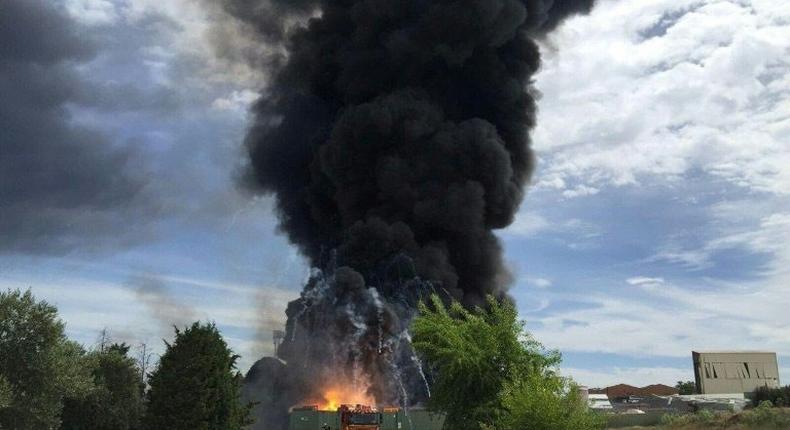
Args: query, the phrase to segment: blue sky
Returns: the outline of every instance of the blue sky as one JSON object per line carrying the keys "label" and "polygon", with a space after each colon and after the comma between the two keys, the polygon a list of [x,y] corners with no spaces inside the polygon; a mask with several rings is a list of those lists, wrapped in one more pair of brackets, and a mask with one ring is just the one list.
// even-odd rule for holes
{"label": "blue sky", "polygon": [[[541,94],[539,124],[533,134],[540,165],[515,224],[500,233],[515,280],[511,291],[530,330],[547,346],[564,352],[563,372],[588,385],[669,383],[692,378],[691,351],[718,349],[770,350],[779,352],[784,384],[790,382],[790,172],[790,14],[778,1],[653,0],[627,2],[601,1],[591,15],[573,18],[543,42],[544,65],[535,83]],[[244,54],[216,45],[217,32],[230,32],[220,11],[190,0],[65,0],[56,4],[96,45],[95,55],[64,64],[89,93],[63,102],[70,124],[99,132],[112,147],[132,151],[127,166],[139,187],[132,202],[122,207],[96,206],[87,216],[81,211],[30,246],[0,247],[0,288],[31,288],[36,295],[58,305],[70,336],[90,346],[105,326],[114,338],[136,344],[146,342],[161,350],[161,339],[171,337],[172,325],[202,319],[216,321],[246,369],[256,359],[271,352],[271,330],[283,325],[285,304],[297,296],[310,268],[277,231],[270,200],[241,192],[236,184],[249,105],[268,78],[243,61]],[[250,45],[246,52],[268,48]]]}

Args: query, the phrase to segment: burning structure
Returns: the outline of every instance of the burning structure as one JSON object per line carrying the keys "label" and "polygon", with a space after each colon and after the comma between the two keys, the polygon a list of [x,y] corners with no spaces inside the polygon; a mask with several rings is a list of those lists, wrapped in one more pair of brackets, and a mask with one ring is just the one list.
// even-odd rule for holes
{"label": "burning structure", "polygon": [[536,102],[531,81],[541,62],[536,41],[571,14],[589,11],[594,0],[224,0],[225,10],[272,45],[282,48],[282,56],[267,63],[271,81],[254,107],[255,119],[245,140],[249,155],[249,183],[260,192],[274,196],[281,229],[315,267],[300,297],[288,305],[286,329],[275,358],[257,364],[250,385],[267,384],[273,392],[267,405],[266,429],[285,428],[285,406],[321,401],[334,386],[364,396],[367,404],[409,406],[423,403],[430,395],[430,379],[411,347],[408,329],[420,297],[433,292],[469,305],[481,304],[487,294],[504,297],[511,277],[503,264],[501,246],[493,232],[512,223],[535,164],[528,133],[535,123]]}

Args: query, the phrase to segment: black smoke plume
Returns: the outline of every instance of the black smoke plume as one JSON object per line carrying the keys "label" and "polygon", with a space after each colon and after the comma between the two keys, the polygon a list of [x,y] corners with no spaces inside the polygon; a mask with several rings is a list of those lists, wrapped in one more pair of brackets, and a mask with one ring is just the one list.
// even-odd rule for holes
{"label": "black smoke plume", "polygon": [[492,231],[509,226],[522,200],[535,163],[528,132],[535,124],[536,101],[530,93],[531,80],[541,64],[536,40],[555,28],[566,16],[591,10],[593,0],[256,0],[224,0],[224,10],[263,43],[280,44],[283,53],[280,59],[267,61],[269,84],[254,107],[255,119],[246,139],[250,157],[250,182],[276,199],[281,229],[317,269],[300,298],[289,306],[286,340],[279,353],[294,374],[291,390],[295,401],[306,399],[338,376],[351,382],[362,376],[378,403],[407,405],[422,402],[429,394],[428,384],[409,345],[407,328],[418,298],[433,290],[469,305],[481,303],[488,293],[503,297],[510,279],[503,263],[501,245]]}

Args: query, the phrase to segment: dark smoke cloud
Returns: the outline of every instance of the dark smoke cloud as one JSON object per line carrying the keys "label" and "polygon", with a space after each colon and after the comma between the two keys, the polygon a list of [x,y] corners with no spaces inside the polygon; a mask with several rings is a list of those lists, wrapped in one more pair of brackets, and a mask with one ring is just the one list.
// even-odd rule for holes
{"label": "dark smoke cloud", "polygon": [[250,155],[249,185],[275,197],[281,229],[317,269],[299,299],[289,304],[286,340],[280,351],[292,383],[283,395],[295,402],[307,399],[340,375],[342,380],[356,381],[361,374],[378,403],[409,405],[425,401],[430,386],[409,343],[408,328],[419,297],[434,290],[470,305],[481,303],[488,293],[504,297],[510,281],[494,231],[512,223],[535,165],[528,132],[535,125],[536,102],[531,82],[541,63],[536,41],[571,14],[590,11],[593,0],[350,0],[274,1],[226,0],[221,3],[227,16],[235,17],[244,37],[281,49],[288,55],[263,59],[268,84],[254,107],[255,120],[245,141]]}
{"label": "dark smoke cloud", "polygon": [[97,53],[97,44],[82,28],[67,17],[54,2],[43,0],[4,0],[0,9],[0,115],[0,251],[49,252],[69,249],[75,243],[89,236],[114,234],[111,209],[124,208],[137,195],[145,183],[134,172],[137,156],[133,150],[116,148],[108,138],[96,130],[74,124],[69,111],[70,103],[93,92],[76,72],[76,66],[91,60]]}
{"label": "dark smoke cloud", "polygon": [[[502,292],[507,280],[499,243],[491,231],[511,224],[534,166],[528,133],[535,121],[535,101],[527,90],[541,60],[532,38],[552,29],[568,14],[590,10],[593,1],[430,1],[258,2],[237,0],[224,2],[226,10],[257,30],[263,41],[276,39],[285,33],[268,25],[321,8],[321,18],[311,20],[308,27],[289,32],[288,61],[276,70],[274,81],[256,107],[257,120],[247,139],[254,183],[276,196],[283,232],[318,266],[322,265],[329,250],[339,249],[338,264],[354,266],[368,276],[368,267],[356,267],[359,258],[374,264],[401,252],[413,259],[419,276],[436,282],[466,303],[478,303],[485,294]],[[377,243],[392,235],[391,229],[398,230],[398,242],[355,251],[354,244]]]}

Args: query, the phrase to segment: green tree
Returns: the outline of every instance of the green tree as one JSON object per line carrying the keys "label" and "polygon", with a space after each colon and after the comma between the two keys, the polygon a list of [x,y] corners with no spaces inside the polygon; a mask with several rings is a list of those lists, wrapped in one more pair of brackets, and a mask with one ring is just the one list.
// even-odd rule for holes
{"label": "green tree", "polygon": [[68,341],[64,333],[64,324],[57,318],[57,309],[44,301],[36,301],[30,290],[23,292],[16,290],[0,293],[0,375],[6,382],[7,407],[0,408],[0,428],[19,430],[40,430],[57,428],[60,422],[59,417],[65,396],[78,397],[90,391],[92,386],[88,371],[82,364],[83,349],[75,343]]}
{"label": "green tree", "polygon": [[88,354],[85,359],[93,377],[95,387],[87,396],[66,399],[62,417],[62,430],[135,430],[140,428],[143,409],[142,396],[143,390],[135,360],[128,356],[129,346],[122,344],[114,344]]}
{"label": "green tree", "polygon": [[696,394],[697,390],[696,389],[696,383],[693,381],[678,381],[675,387],[679,392],[679,394],[684,395],[689,395]]}
{"label": "green tree", "polygon": [[166,351],[161,357],[158,368],[149,376],[148,402],[145,421],[146,427],[151,430],[240,430],[250,423],[250,405],[243,405],[240,400],[241,376],[235,366],[238,358],[228,347],[214,324],[196,323],[182,331],[176,328],[174,342],[166,345]]}
{"label": "green tree", "polygon": [[433,296],[429,305],[420,304],[420,314],[413,323],[413,345],[424,360],[430,372],[435,376],[430,407],[447,413],[447,428],[463,430],[495,429],[500,430],[520,430],[526,428],[546,430],[583,430],[603,427],[600,418],[590,413],[579,397],[575,386],[568,380],[557,375],[555,370],[561,358],[558,352],[549,352],[527,332],[512,303],[489,297],[486,309],[478,308],[471,311],[454,301],[448,308],[437,296]]}

